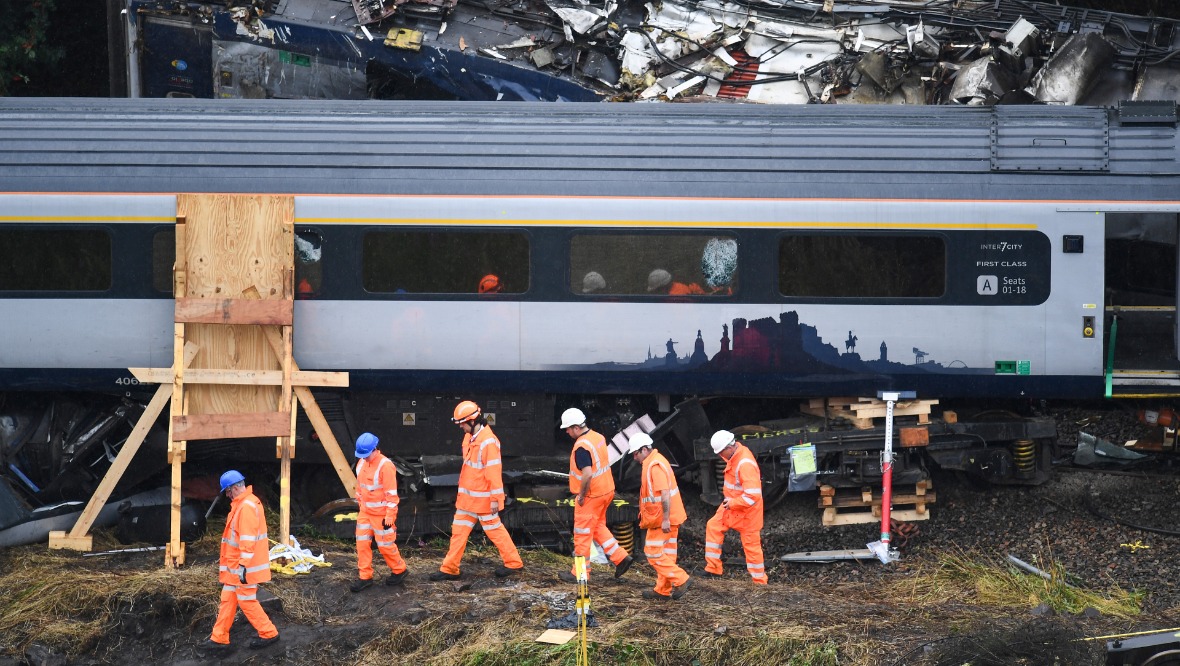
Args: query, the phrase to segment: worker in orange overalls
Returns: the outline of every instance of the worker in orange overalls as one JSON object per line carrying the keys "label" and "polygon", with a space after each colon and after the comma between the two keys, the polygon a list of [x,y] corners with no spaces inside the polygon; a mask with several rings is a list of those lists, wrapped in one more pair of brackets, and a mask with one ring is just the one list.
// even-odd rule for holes
{"label": "worker in orange overalls", "polygon": [[392,573],[385,581],[386,585],[398,585],[403,583],[407,575],[407,567],[396,544],[396,522],[398,509],[397,472],[394,464],[377,449],[379,441],[375,435],[365,432],[357,439],[355,452],[358,462],[356,467],[358,514],[355,531],[359,574],[359,578],[350,585],[351,592],[360,592],[373,584],[372,543],[376,541],[378,549]]}
{"label": "worker in orange overalls", "polygon": [[720,430],[711,437],[711,446],[714,452],[727,462],[724,477],[723,500],[716,513],[707,523],[705,541],[706,577],[720,578],[723,573],[721,556],[725,532],[731,529],[739,533],[745,554],[747,570],[755,583],[764,585],[768,582],[760,539],[760,531],[763,525],[763,502],[760,472],[756,459],[749,449],[736,441],[736,437],[730,431]]}
{"label": "worker in orange overalls", "polygon": [[[587,427],[585,414],[577,408],[569,408],[563,412],[559,426],[575,441],[570,458],[569,487],[574,496],[573,555],[585,557],[587,577],[590,571],[591,541],[597,542],[615,566],[615,577],[620,578],[632,566],[633,558],[618,543],[606,525],[606,514],[614,496],[615,485],[604,436]],[[577,582],[576,571],[559,573],[559,579],[568,582]]]}
{"label": "worker in orange overalls", "polygon": [[478,520],[487,536],[497,548],[503,561],[495,570],[495,577],[506,577],[519,573],[523,568],[523,563],[513,542],[499,516],[499,511],[505,504],[500,445],[477,404],[471,401],[462,401],[454,409],[453,420],[465,433],[462,444],[463,464],[460,472],[455,514],[449,550],[439,570],[428,577],[433,581],[460,579],[460,563],[470,534]]}
{"label": "worker in orange overalls", "polygon": [[644,552],[648,561],[658,574],[654,590],[644,590],[642,598],[661,600],[680,599],[690,587],[692,580],[688,574],[676,564],[677,556],[677,536],[679,527],[686,519],[686,515],[675,477],[666,458],[653,448],[653,441],[649,435],[639,432],[629,439],[628,452],[642,465],[640,497],[640,528],[646,529]]}
{"label": "worker in orange overalls", "polygon": [[261,503],[252,491],[252,486],[246,486],[244,476],[236,470],[229,470],[220,477],[220,488],[232,501],[222,537],[219,564],[219,579],[223,584],[218,615],[211,634],[202,647],[209,650],[224,651],[230,647],[230,630],[239,606],[247,619],[260,635],[249,644],[250,649],[260,649],[279,641],[279,633],[257,600],[258,584],[271,579],[267,528]]}

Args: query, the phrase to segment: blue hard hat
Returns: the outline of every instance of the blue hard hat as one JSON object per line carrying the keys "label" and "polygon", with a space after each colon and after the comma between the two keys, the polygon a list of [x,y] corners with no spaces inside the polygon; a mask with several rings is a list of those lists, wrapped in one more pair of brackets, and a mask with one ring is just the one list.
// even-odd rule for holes
{"label": "blue hard hat", "polygon": [[220,480],[220,484],[221,492],[225,492],[230,487],[240,482],[244,482],[245,478],[241,473],[235,470],[230,470],[221,475]]}
{"label": "blue hard hat", "polygon": [[358,458],[367,458],[377,448],[379,441],[377,437],[371,433],[366,432],[359,436],[356,442],[355,456]]}

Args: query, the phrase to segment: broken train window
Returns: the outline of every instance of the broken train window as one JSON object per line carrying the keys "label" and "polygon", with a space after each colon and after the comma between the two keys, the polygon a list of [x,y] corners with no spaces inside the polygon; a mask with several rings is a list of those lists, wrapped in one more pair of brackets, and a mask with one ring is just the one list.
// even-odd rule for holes
{"label": "broken train window", "polygon": [[0,230],[0,291],[104,291],[111,288],[113,271],[111,236],[105,229],[85,229],[7,228]]}
{"label": "broken train window", "polygon": [[736,239],[723,235],[667,233],[579,234],[571,238],[569,286],[573,294],[595,295],[696,296],[707,297],[733,294],[737,287],[738,247]]}
{"label": "broken train window", "polygon": [[779,291],[783,296],[821,298],[895,298],[918,297],[933,298],[942,296],[946,286],[946,255],[945,242],[941,237],[913,235],[792,234],[781,237],[779,248]]}
{"label": "broken train window", "polygon": [[379,230],[366,233],[362,242],[363,286],[368,292],[387,293],[461,294],[522,293],[528,290],[530,277],[529,261],[530,249],[527,237],[519,232],[433,231]]}
{"label": "broken train window", "polygon": [[318,295],[322,287],[323,278],[322,257],[322,238],[320,233],[313,229],[298,229],[295,235],[294,246],[295,296],[300,299],[311,298]]}

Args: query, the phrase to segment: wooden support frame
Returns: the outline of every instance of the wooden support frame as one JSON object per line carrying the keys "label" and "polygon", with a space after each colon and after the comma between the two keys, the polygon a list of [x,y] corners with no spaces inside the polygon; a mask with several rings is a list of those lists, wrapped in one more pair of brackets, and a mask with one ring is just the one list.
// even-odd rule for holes
{"label": "wooden support frame", "polygon": [[[294,198],[242,195],[179,195],[177,200],[176,257],[173,272],[175,306],[172,368],[131,368],[140,383],[159,383],[157,391],[72,530],[50,534],[50,547],[90,551],[93,541],[87,533],[163,409],[168,403],[168,462],[171,467],[171,532],[165,551],[165,566],[172,568],[185,564],[184,543],[180,540],[181,472],[189,443],[214,438],[276,436],[276,455],[280,460],[280,541],[289,543],[291,466],[295,453],[296,404],[303,406],[348,494],[355,495],[356,479],[309,387],[347,387],[347,372],[301,372],[293,359],[294,265]],[[207,395],[195,395],[207,387],[231,387],[230,392],[254,389],[265,409],[225,409]],[[229,258],[219,255],[226,247],[216,240],[233,236],[231,250],[251,245]],[[220,345],[231,351],[230,362],[219,369],[214,348]],[[280,266],[266,260],[284,257]],[[253,339],[256,350],[244,349]],[[239,358],[248,356],[250,361],[238,365]],[[229,331],[223,341],[217,331]],[[266,391],[275,391],[267,403]]]}
{"label": "wooden support frame", "polygon": [[[53,531],[49,533],[49,549],[92,550],[92,538],[89,534],[90,529],[145,439],[153,424],[171,398],[172,388],[169,382],[158,387],[154,396],[147,406],[94,492],[76,523],[69,532]],[[197,344],[189,343],[185,346],[183,361],[186,365],[192,361],[198,350]]]}

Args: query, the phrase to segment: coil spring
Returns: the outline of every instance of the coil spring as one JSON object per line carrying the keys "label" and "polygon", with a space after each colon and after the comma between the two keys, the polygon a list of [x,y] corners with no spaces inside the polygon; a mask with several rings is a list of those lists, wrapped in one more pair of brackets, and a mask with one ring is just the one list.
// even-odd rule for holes
{"label": "coil spring", "polygon": [[1035,475],[1036,463],[1036,446],[1034,441],[1029,439],[1024,439],[1013,442],[1012,451],[1017,473],[1019,475],[1023,477],[1029,477]]}
{"label": "coil spring", "polygon": [[725,478],[725,471],[727,464],[723,459],[718,459],[713,461],[714,467],[714,473],[718,492],[721,493],[724,488]]}
{"label": "coil spring", "polygon": [[620,546],[629,553],[634,552],[635,540],[635,522],[627,522],[614,525],[612,531],[613,535]]}

